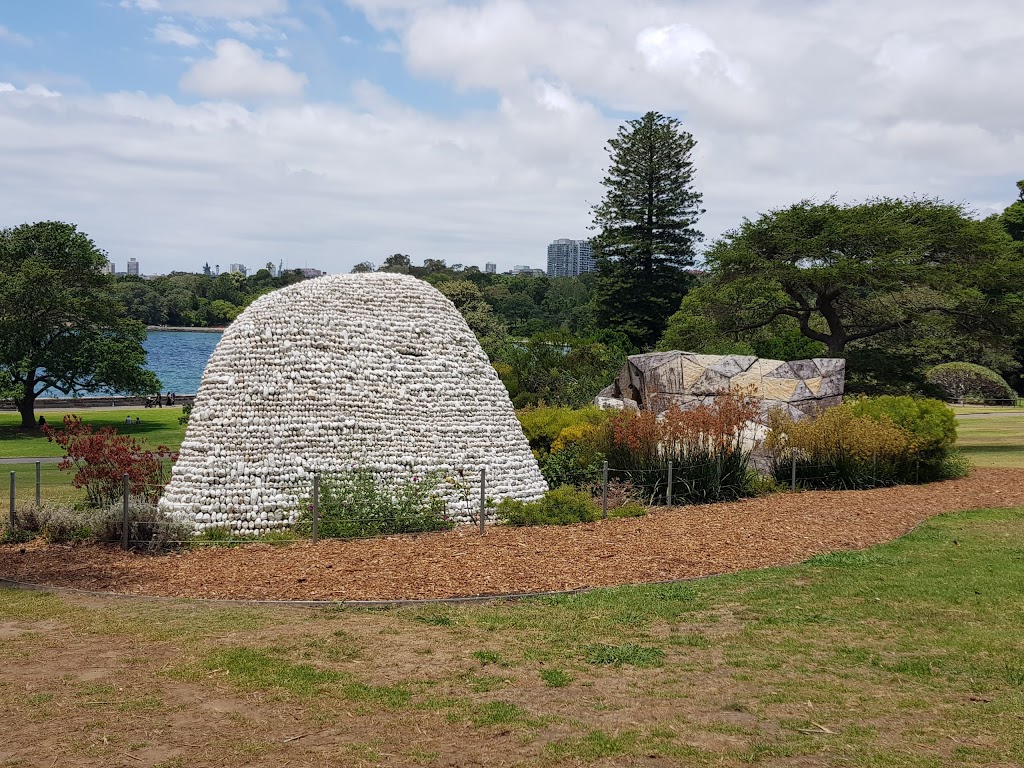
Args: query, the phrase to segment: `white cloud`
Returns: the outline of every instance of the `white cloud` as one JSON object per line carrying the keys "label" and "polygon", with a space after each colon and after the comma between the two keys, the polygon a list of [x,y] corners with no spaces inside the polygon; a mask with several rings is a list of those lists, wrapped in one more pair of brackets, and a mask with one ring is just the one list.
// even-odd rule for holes
{"label": "white cloud", "polygon": [[60,92],[52,90],[38,83],[32,83],[21,90],[11,83],[7,82],[0,82],[0,93],[9,93],[22,94],[39,98],[53,99],[61,96]]}
{"label": "white cloud", "polygon": [[0,25],[0,42],[4,42],[22,46],[31,46],[32,42],[31,39],[14,31],[3,25]]}
{"label": "white cloud", "polygon": [[198,17],[233,19],[254,18],[287,13],[288,0],[122,0],[121,6],[149,12],[182,13]]}
{"label": "white cloud", "polygon": [[253,40],[258,39],[283,40],[288,37],[284,32],[267,23],[256,23],[246,20],[235,19],[227,22],[227,27],[241,37]]}
{"label": "white cloud", "polygon": [[201,42],[200,38],[193,34],[174,24],[166,22],[162,22],[153,28],[153,38],[156,42],[177,45],[190,48],[197,47]]}
{"label": "white cloud", "polygon": [[705,77],[724,77],[741,86],[746,82],[745,67],[722,53],[712,39],[703,31],[688,24],[673,24],[661,27],[651,27],[641,30],[636,37],[636,46],[648,69],[654,72],[694,78]]}
{"label": "white cloud", "polygon": [[294,71],[282,62],[265,60],[261,53],[236,40],[224,39],[217,42],[214,58],[197,62],[181,79],[180,87],[185,91],[213,98],[235,98],[244,99],[270,97],[293,97],[300,96],[308,80],[305,75]]}
{"label": "white cloud", "polygon": [[[235,40],[225,40],[182,78],[182,87],[211,99],[251,99],[260,106],[214,101],[183,105],[170,97],[130,93],[49,98],[0,83],[0,130],[6,150],[0,157],[0,202],[11,222],[56,218],[77,222],[121,263],[130,254],[144,259],[144,270],[196,269],[204,263],[287,261],[337,271],[396,252],[469,264],[543,264],[545,245],[555,237],[584,237],[607,160],[604,147],[624,116],[652,109],[678,116],[697,139],[696,180],[708,211],[700,226],[711,237],[760,212],[807,197],[925,194],[972,203],[988,213],[1016,199],[1014,181],[1024,175],[1024,103],[1014,97],[1024,65],[1024,37],[1017,0],[909,0],[899,4],[853,0],[768,4],[758,0],[638,0],[629,4],[610,0],[478,0],[351,0],[367,11],[381,38],[391,40],[410,72],[461,88],[484,89],[498,106],[442,115],[411,108],[383,83],[360,83],[347,103],[303,102],[298,98],[317,59],[299,40],[289,43],[294,69]],[[19,86],[47,79],[3,74]],[[289,96],[295,99],[261,102],[264,96]]]}

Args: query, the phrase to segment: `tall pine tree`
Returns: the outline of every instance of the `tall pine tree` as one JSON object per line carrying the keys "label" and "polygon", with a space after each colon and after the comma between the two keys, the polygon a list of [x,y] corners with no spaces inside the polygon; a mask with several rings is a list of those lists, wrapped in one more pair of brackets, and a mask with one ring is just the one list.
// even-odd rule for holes
{"label": "tall pine tree", "polygon": [[604,327],[625,332],[639,348],[652,348],[666,328],[668,318],[677,311],[689,283],[685,268],[693,264],[696,244],[704,237],[694,226],[702,212],[702,195],[693,189],[693,164],[690,157],[697,141],[682,128],[679,120],[650,111],[641,118],[628,121],[608,143],[611,164],[602,183],[606,190],[603,200],[593,207],[593,228],[600,232],[592,241],[599,269],[596,293],[597,316]]}

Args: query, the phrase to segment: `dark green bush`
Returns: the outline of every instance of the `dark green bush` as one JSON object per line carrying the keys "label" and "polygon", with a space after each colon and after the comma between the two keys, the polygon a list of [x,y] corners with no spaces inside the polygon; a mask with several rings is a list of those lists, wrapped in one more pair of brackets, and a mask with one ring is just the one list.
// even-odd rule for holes
{"label": "dark green bush", "polygon": [[[361,469],[321,477],[318,516],[318,534],[325,538],[351,538],[403,533],[449,530],[455,523],[447,516],[445,502],[436,492],[442,478],[437,475],[414,477],[410,482],[384,486],[369,470]],[[295,530],[302,535],[310,535],[312,530],[312,505],[309,499],[304,499]]]}
{"label": "dark green bush", "polygon": [[997,372],[983,366],[965,362],[952,362],[935,366],[926,373],[928,383],[938,388],[948,400],[961,402],[1012,401],[1006,404],[1016,404],[1017,394]]}
{"label": "dark green bush", "polygon": [[517,526],[544,525],[567,525],[580,522],[593,522],[601,516],[601,510],[588,494],[569,486],[562,486],[545,493],[542,499],[532,502],[525,502],[507,498],[502,500],[497,506],[497,514],[500,521],[508,525]]}

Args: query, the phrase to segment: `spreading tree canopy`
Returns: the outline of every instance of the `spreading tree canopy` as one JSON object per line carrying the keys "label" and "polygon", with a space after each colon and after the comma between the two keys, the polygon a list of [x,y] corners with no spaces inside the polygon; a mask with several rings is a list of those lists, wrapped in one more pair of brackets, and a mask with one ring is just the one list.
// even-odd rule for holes
{"label": "spreading tree canopy", "polygon": [[602,201],[593,208],[593,229],[600,231],[592,242],[599,265],[596,299],[597,318],[605,327],[626,333],[635,345],[648,349],[659,339],[671,314],[678,308],[688,286],[685,268],[693,264],[696,245],[703,236],[694,228],[701,213],[701,194],[693,189],[693,166],[691,155],[696,143],[692,135],[682,129],[679,120],[650,111],[641,118],[628,121],[608,143],[610,166],[602,183],[606,190]]}
{"label": "spreading tree canopy", "polygon": [[770,212],[728,233],[705,255],[712,278],[702,290],[705,308],[725,333],[738,333],[769,325],[783,318],[794,324],[805,338],[821,343],[829,356],[844,357],[849,344],[896,331],[919,333],[939,319],[975,336],[976,341],[1016,334],[1014,307],[1024,283],[1024,265],[1012,240],[996,222],[974,220],[962,206],[934,200],[881,198],[858,204],[800,202],[788,208]]}
{"label": "spreading tree canopy", "polygon": [[108,258],[89,237],[73,225],[59,222],[41,222],[0,230],[0,397],[12,397],[22,417],[22,428],[35,429],[34,401],[46,387],[68,394],[78,394],[107,389],[138,394],[158,391],[160,385],[154,374],[144,368],[146,353],[142,345],[147,333],[144,324],[125,317],[125,309],[114,290],[112,277],[102,272]]}

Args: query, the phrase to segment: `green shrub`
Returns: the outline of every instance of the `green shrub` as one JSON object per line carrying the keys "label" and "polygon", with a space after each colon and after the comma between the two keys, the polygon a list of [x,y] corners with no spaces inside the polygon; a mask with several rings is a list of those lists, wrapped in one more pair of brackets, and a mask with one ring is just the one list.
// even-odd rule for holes
{"label": "green shrub", "polygon": [[499,520],[506,524],[514,526],[547,525],[567,525],[580,522],[593,522],[601,516],[601,510],[588,494],[569,486],[562,486],[545,493],[544,497],[538,501],[526,502],[508,498],[504,499],[498,504],[497,513]]}
{"label": "green shrub", "polygon": [[937,399],[906,396],[880,396],[876,397],[861,397],[849,403],[852,412],[856,415],[870,418],[877,422],[887,420],[910,435],[911,443],[909,451],[915,463],[915,479],[922,482],[947,478],[943,471],[947,456],[955,449],[957,434],[955,413],[947,406]]}
{"label": "green shrub", "polygon": [[[325,538],[351,538],[403,533],[449,530],[455,525],[447,515],[445,501],[435,492],[443,479],[437,474],[414,477],[410,482],[384,485],[367,469],[358,469],[350,471],[325,475],[321,477],[318,516],[318,534]],[[304,535],[310,535],[312,530],[312,505],[308,498],[302,501],[302,509],[295,526],[296,531]]]}
{"label": "green shrub", "polygon": [[635,502],[630,502],[616,508],[608,510],[608,518],[633,518],[646,516],[647,512],[647,508],[642,504]]}
{"label": "green shrub", "polygon": [[564,407],[539,406],[518,410],[517,415],[532,450],[539,454],[549,453],[553,444],[565,428],[580,424],[600,425],[606,423],[610,414],[594,406],[575,409]]}
{"label": "green shrub", "polygon": [[948,400],[962,402],[983,402],[987,400],[1010,401],[1016,405],[1017,394],[997,372],[983,366],[965,362],[952,362],[935,366],[926,373],[927,382],[939,389]]}
{"label": "green shrub", "polygon": [[964,475],[964,461],[953,458],[956,435],[955,416],[947,406],[938,400],[905,396],[861,397],[824,411],[814,419],[797,422],[779,411],[769,415],[770,433],[764,445],[773,457],[772,475],[780,485],[790,485],[793,456],[795,450],[797,482],[801,487],[850,489],[930,481]]}

